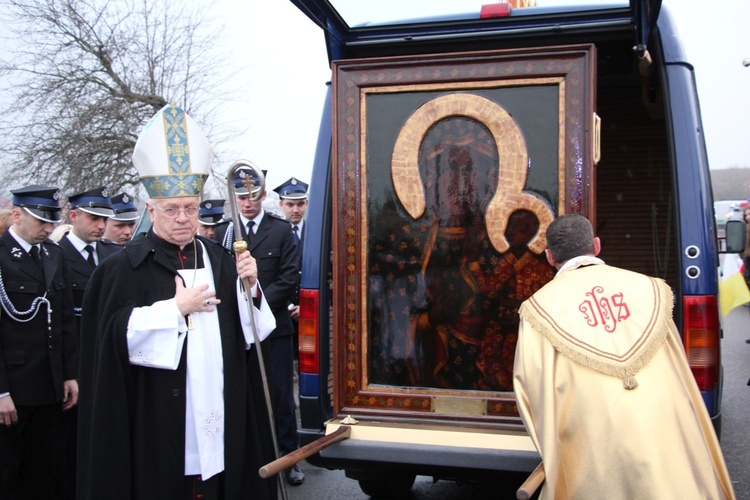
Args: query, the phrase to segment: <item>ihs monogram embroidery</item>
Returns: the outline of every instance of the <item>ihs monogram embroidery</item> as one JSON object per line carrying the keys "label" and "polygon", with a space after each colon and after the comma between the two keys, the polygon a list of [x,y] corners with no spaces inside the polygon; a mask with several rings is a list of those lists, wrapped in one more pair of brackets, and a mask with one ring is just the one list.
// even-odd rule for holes
{"label": "ihs monogram embroidery", "polygon": [[221,424],[222,418],[217,416],[212,412],[206,420],[205,418],[203,426],[206,436],[213,437],[221,433],[222,429],[222,425]]}
{"label": "ihs monogram embroidery", "polygon": [[585,294],[590,299],[585,299],[579,306],[579,310],[583,313],[588,325],[594,327],[603,324],[606,331],[610,333],[615,331],[618,322],[625,320],[630,316],[628,306],[624,301],[622,292],[613,294],[609,297],[603,296],[605,290],[600,286],[596,286],[590,291]]}

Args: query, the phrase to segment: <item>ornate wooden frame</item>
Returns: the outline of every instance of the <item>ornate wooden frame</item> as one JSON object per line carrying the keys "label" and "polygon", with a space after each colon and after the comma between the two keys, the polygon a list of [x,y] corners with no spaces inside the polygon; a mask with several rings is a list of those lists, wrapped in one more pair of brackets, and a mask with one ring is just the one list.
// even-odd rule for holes
{"label": "ornate wooden frame", "polygon": [[[554,88],[558,101],[557,123],[545,125],[555,131],[557,181],[557,203],[542,206],[539,197],[525,192],[526,174],[534,170],[534,158],[524,158],[525,144],[507,146],[506,160],[516,166],[499,168],[498,194],[487,211],[488,234],[499,250],[505,244],[502,230],[509,204],[535,211],[542,224],[534,249],[538,254],[544,247],[544,230],[555,214],[575,212],[587,215],[593,213],[594,157],[595,49],[590,45],[460,54],[434,55],[333,62],[333,209],[338,218],[333,230],[334,294],[334,340],[335,414],[384,419],[431,419],[442,422],[474,422],[493,425],[519,424],[513,392],[466,391],[375,385],[368,383],[367,265],[368,239],[368,163],[375,153],[391,155],[390,175],[401,179],[393,183],[404,209],[417,218],[421,209],[419,176],[409,164],[421,135],[438,116],[463,115],[481,120],[500,144],[516,144],[516,135],[528,136],[536,130],[507,128],[514,120],[487,95],[505,88]],[[379,96],[380,102],[398,104],[400,99],[422,95],[429,105],[413,109],[407,122],[368,124],[368,99]],[[392,137],[387,148],[368,151],[368,146],[375,134]],[[490,226],[500,228],[490,233]]]}

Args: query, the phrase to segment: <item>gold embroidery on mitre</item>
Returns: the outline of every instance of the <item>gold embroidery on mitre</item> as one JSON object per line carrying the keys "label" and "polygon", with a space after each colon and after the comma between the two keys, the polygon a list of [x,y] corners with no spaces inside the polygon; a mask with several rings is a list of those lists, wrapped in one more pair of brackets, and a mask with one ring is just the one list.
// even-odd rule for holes
{"label": "gold embroidery on mitre", "polygon": [[172,104],[161,113],[167,156],[166,174],[160,175],[142,176],[142,181],[147,191],[152,198],[164,198],[186,196],[200,196],[209,173],[195,173],[191,161],[188,129],[188,119],[186,113],[180,108]]}

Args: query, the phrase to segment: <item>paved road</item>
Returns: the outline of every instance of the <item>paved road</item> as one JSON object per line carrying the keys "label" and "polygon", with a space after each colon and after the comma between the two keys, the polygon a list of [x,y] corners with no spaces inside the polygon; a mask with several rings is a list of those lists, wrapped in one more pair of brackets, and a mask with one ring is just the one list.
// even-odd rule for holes
{"label": "paved road", "polygon": [[[750,308],[740,307],[730,313],[724,321],[724,339],[722,343],[724,366],[724,382],[722,434],[721,438],[723,450],[738,500],[750,500],[750,388],[747,384],[750,377],[750,344],[745,343],[745,339],[750,338]],[[288,500],[366,500],[370,498],[360,490],[356,481],[346,478],[343,471],[330,471],[317,468],[303,462],[301,467],[306,476],[306,482],[300,487],[287,487]],[[432,478],[419,476],[414,484],[412,500],[478,500],[503,498],[481,486],[475,485],[460,485],[446,481],[432,482]]]}
{"label": "paved road", "polygon": [[724,391],[722,407],[722,430],[721,441],[724,454],[738,500],[750,500],[750,388],[747,384],[750,377],[750,345],[744,341],[750,337],[750,309],[746,307],[737,307],[724,320],[724,338],[722,342],[722,354],[724,365]]}

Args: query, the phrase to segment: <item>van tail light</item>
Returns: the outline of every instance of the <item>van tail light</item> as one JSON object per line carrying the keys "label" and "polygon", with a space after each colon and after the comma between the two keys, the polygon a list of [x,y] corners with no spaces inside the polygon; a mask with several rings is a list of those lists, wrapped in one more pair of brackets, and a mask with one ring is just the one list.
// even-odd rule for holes
{"label": "van tail light", "polygon": [[300,309],[298,322],[299,328],[299,369],[301,373],[319,374],[319,353],[318,349],[319,343],[319,325],[318,318],[319,292],[315,290],[300,289]]}
{"label": "van tail light", "polygon": [[698,386],[701,391],[710,391],[715,389],[718,385],[720,369],[720,326],[717,300],[716,296],[684,296],[683,301],[684,326],[683,341],[689,364]]}

